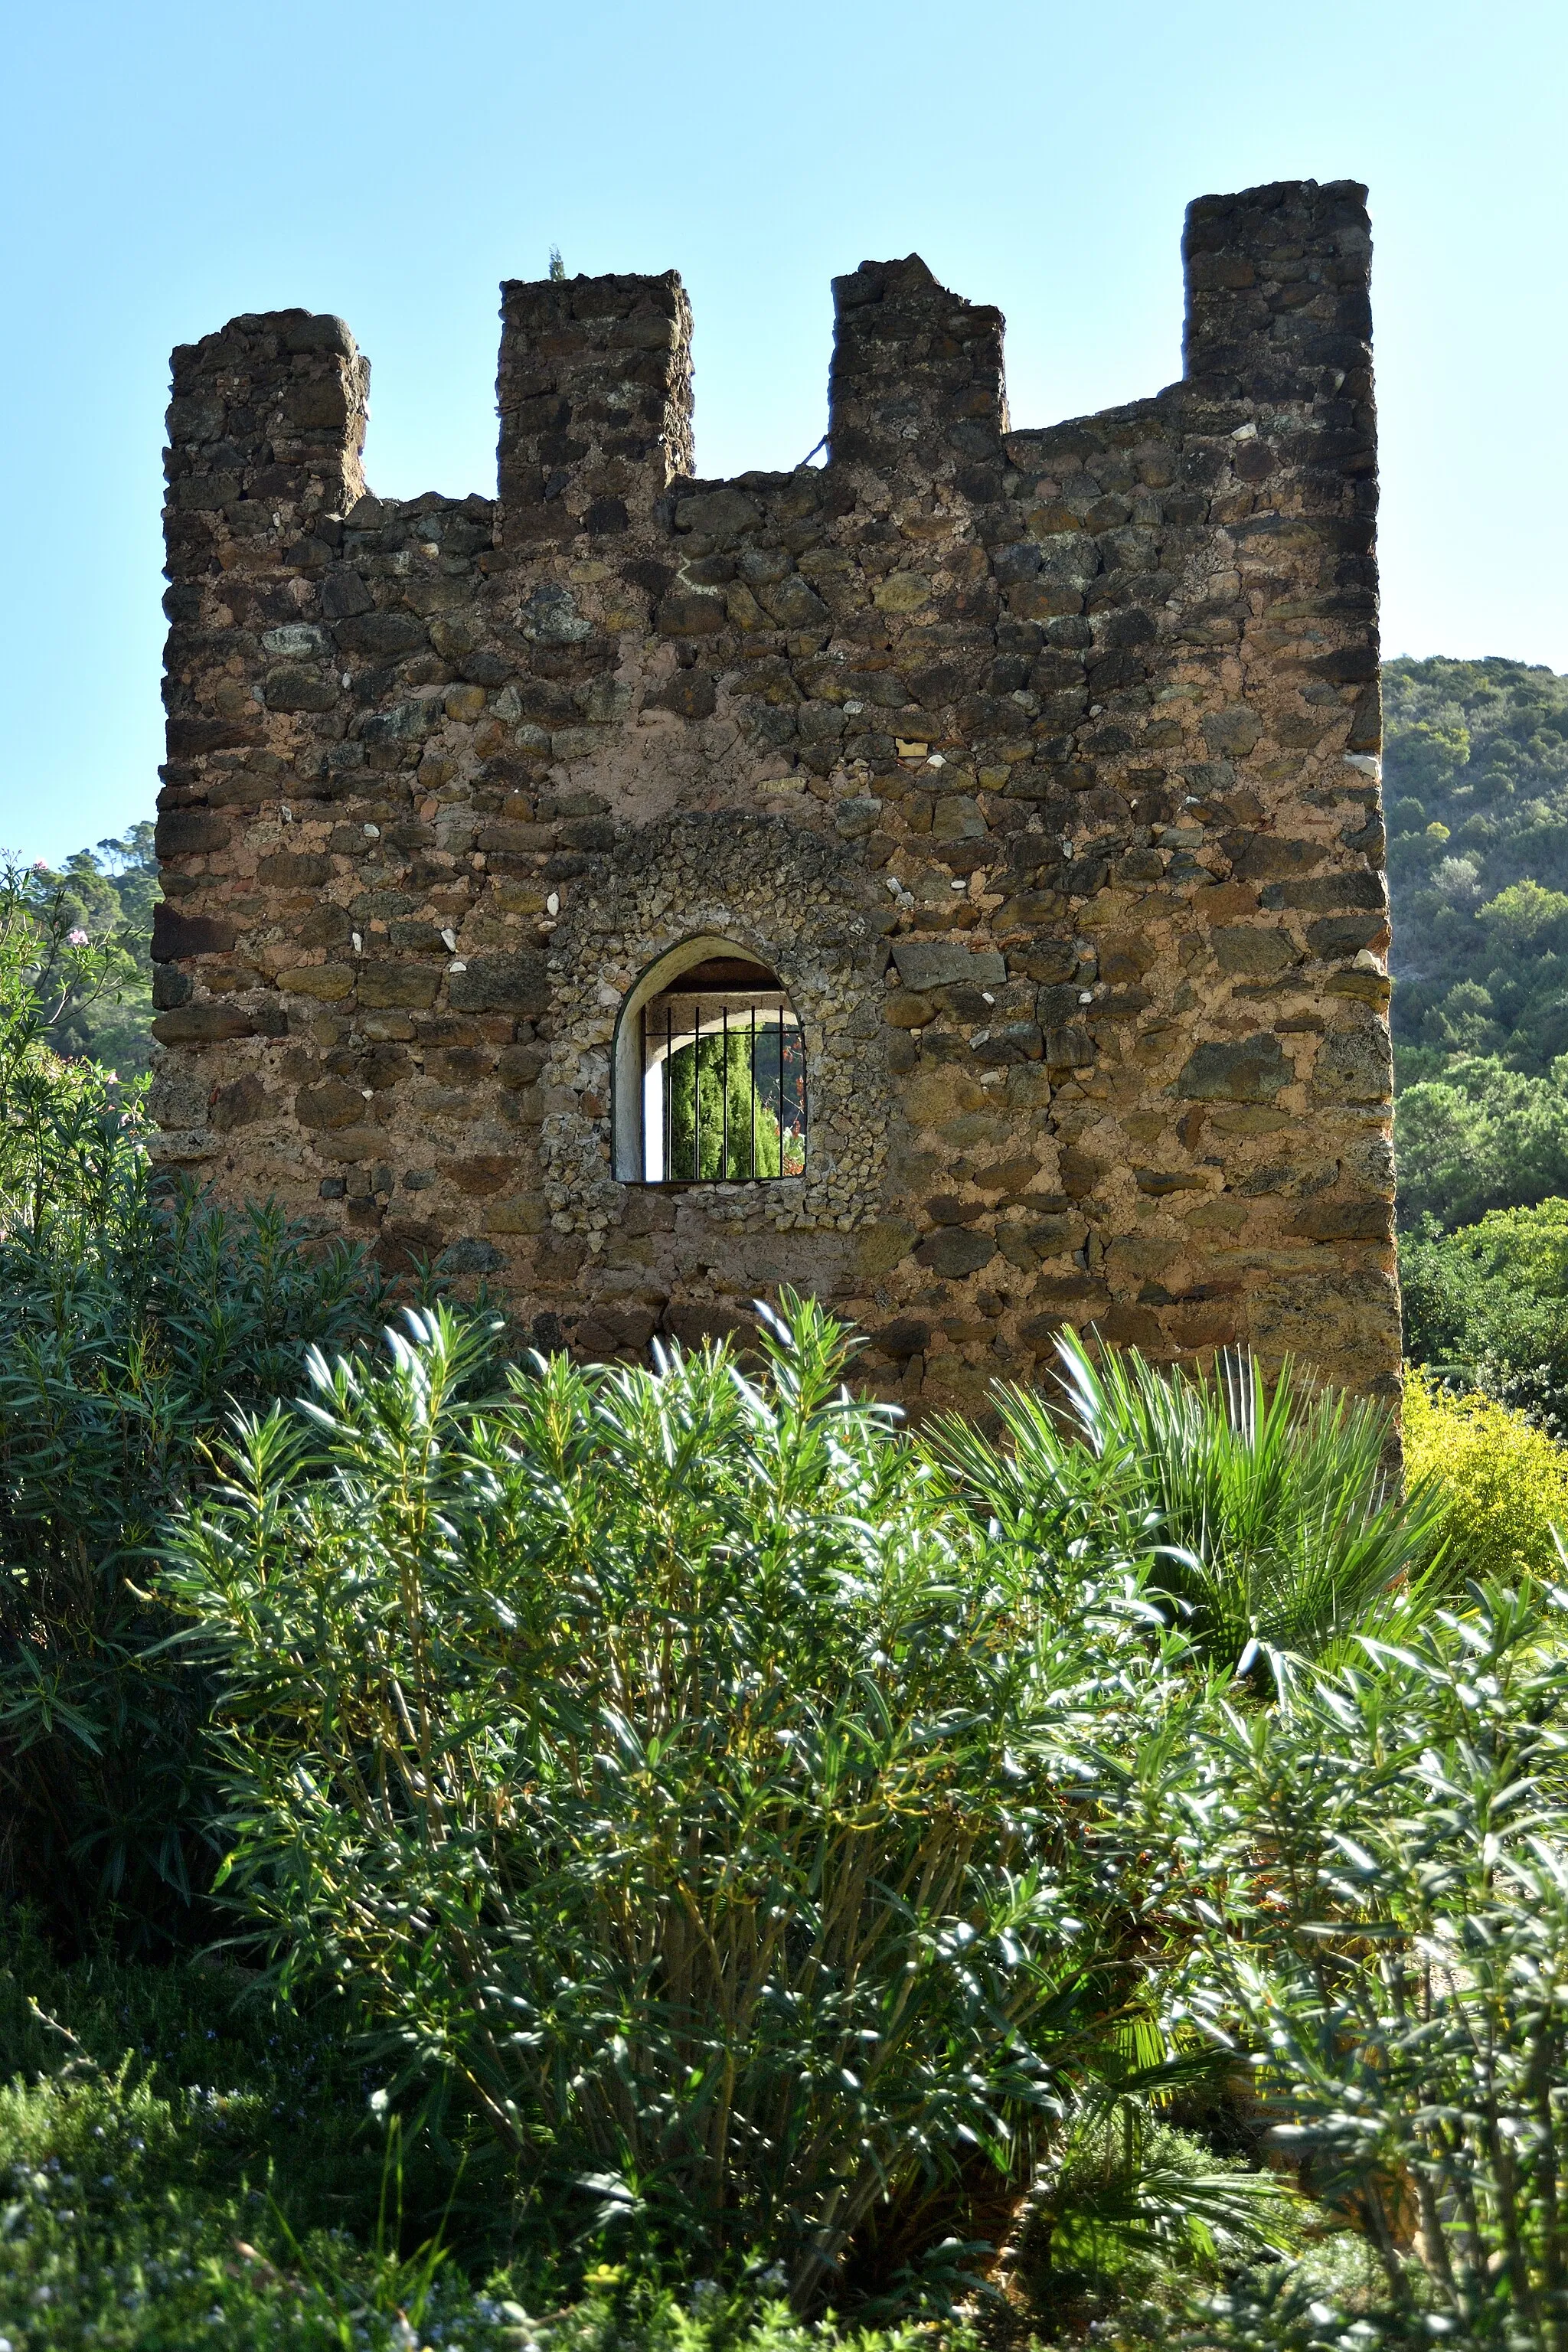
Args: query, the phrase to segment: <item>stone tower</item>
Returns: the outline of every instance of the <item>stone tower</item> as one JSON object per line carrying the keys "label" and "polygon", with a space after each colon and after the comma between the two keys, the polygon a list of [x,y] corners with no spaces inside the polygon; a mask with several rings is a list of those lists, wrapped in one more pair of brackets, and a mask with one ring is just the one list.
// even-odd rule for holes
{"label": "stone tower", "polygon": [[376,499],[361,473],[368,368],[342,321],[298,311],[244,316],[174,356],[168,464],[168,750],[157,835],[165,891],[154,940],[162,1152],[232,1197],[275,1195],[322,1233],[363,1235],[392,1268],[422,1255],[488,1281],[539,1340],[599,1356],[744,1326],[751,1299],[788,1284],[816,1291],[873,1335],[867,1371],[910,1402],[975,1405],[994,1375],[1026,1376],[1067,1319],[1166,1358],[1241,1339],[1364,1392],[1389,1394],[1398,1371],[1374,555],[1375,459],[1364,190],[1309,181],[1198,200],[1187,214],[1184,376],[1157,396],[1047,430],[1014,429],[1005,404],[1002,316],[944,290],[914,256],[837,278],[826,463],[714,483],[691,478],[689,306],[675,274],[509,284],[503,289],[499,498]]}

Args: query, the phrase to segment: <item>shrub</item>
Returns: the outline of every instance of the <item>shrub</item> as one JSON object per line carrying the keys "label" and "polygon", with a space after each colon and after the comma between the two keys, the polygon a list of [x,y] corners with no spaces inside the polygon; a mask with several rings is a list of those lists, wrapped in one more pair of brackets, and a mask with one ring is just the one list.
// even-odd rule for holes
{"label": "shrub", "polygon": [[1568,2210],[1561,2199],[1559,2147],[1568,2058],[1568,1801],[1561,1765],[1568,1726],[1568,1593],[1474,1586],[1464,1616],[1442,1612],[1396,1648],[1371,1644],[1364,1664],[1299,1682],[1286,1705],[1246,1714],[1216,1707],[1179,1743],[1152,1743],[1126,1777],[1100,1772],[1107,1799],[1118,1777],[1127,1841],[1172,1840],[1179,1855],[1168,1913],[1191,1922],[1186,1991],[1216,2036],[1251,2053],[1279,2147],[1295,2158],[1313,2195],[1364,2235],[1383,2272],[1380,2306],[1354,2329],[1322,2307],[1300,2311],[1284,2284],[1263,2298],[1236,2294],[1208,2342],[1370,2345],[1448,2339],[1479,2346],[1554,2347],[1568,2319]]}
{"label": "shrub", "polygon": [[1418,1368],[1406,1374],[1403,1429],[1409,1477],[1435,1481],[1442,1487],[1446,1503],[1444,1528],[1449,1557],[1458,1574],[1472,1579],[1509,1581],[1523,1575],[1552,1579],[1561,1572],[1554,1530],[1568,1532],[1568,1452],[1505,1405],[1478,1391],[1457,1396]]}
{"label": "shrub", "polygon": [[1568,1200],[1550,1198],[1530,1208],[1495,1211],[1454,1234],[1441,1234],[1430,1221],[1402,1240],[1400,1256],[1408,1353],[1418,1363],[1457,1370],[1505,1402],[1518,1407],[1556,1437],[1568,1435]]}
{"label": "shrub", "polygon": [[206,1832],[213,1805],[199,1741],[205,1685],[168,1642],[176,1628],[151,1586],[166,1515],[207,1475],[207,1450],[233,1401],[264,1406],[294,1386],[309,1343],[351,1347],[376,1326],[380,1287],[359,1252],[341,1247],[314,1261],[302,1252],[303,1234],[273,1208],[226,1214],[186,1186],[161,1208],[149,1199],[147,1171],[133,1136],[109,1138],[105,1217],[91,1245],[16,1230],[0,1245],[0,1546],[9,1573],[0,1587],[0,1790],[5,1799],[3,1882],[39,1904],[62,1933],[79,1939],[106,1905],[131,1934],[180,1934],[191,1897],[216,1860]]}
{"label": "shrub", "polygon": [[[459,2178],[385,2113],[333,2007],[290,2016],[246,1972],[205,1961],[129,1962],[104,1951],[62,1965],[16,1913],[0,1918],[0,2330],[19,2352],[162,2352],[209,2341],[247,2352],[410,2352],[410,2346],[466,2346],[468,2352],[941,2352],[930,2330],[837,2334],[795,2325],[776,2299],[779,2281],[756,2265],[735,2294],[605,2263],[592,2240],[555,2259],[534,2242],[520,2257],[514,2198],[474,2157]],[[953,2352],[970,2352],[962,2330],[946,2331]]]}
{"label": "shrub", "polygon": [[1078,1895],[1106,1916],[1107,1895],[1074,1879],[1075,1800],[1048,1767],[1048,1726],[1061,1709],[1135,1709],[1169,1664],[1126,1637],[1141,1609],[1126,1564],[1093,1574],[994,1544],[948,1507],[943,1483],[877,1408],[840,1391],[846,1339],[814,1306],[795,1304],[753,1381],[720,1349],[644,1371],[539,1361],[483,1410],[460,1402],[480,1339],[443,1312],[412,1318],[385,1372],[312,1360],[318,1459],[279,1414],[250,1423],[230,1454],[227,1489],[192,1500],[172,1582],[223,1683],[224,1753],[235,1842],[227,1884],[266,1927],[287,1984],[335,1979],[403,2055],[405,2077],[484,2115],[528,2180],[720,2263],[753,2246],[784,2257],[797,2305],[816,2302],[871,2209],[974,2164],[1026,2179],[1031,2122],[1061,2111],[1101,2064],[1129,2074],[1124,2034],[1144,2001],[1141,1968],[1118,1969],[1112,1932],[1084,1946]]}
{"label": "shrub", "polygon": [[174,1623],[148,1591],[163,1518],[205,1474],[205,1447],[233,1402],[264,1406],[295,1388],[309,1343],[351,1348],[379,1322],[383,1288],[360,1252],[341,1246],[313,1255],[302,1232],[272,1208],[229,1215],[212,1207],[188,1183],[155,1199],[135,1091],[112,1087],[95,1065],[59,1062],[43,1034],[67,975],[81,1001],[110,950],[53,936],[36,899],[0,893],[0,1885],[35,1898],[60,1931],[79,1938],[106,1903],[133,1933],[178,1933],[192,1893],[213,1866],[204,1836],[211,1809],[196,1736],[205,1701],[200,1682],[167,1647]]}

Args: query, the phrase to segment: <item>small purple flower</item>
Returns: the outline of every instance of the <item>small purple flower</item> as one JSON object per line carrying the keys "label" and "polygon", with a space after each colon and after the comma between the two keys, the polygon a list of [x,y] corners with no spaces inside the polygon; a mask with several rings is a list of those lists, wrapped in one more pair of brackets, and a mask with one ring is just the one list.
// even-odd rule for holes
{"label": "small purple flower", "polygon": [[89,934],[81,928],[73,928],[68,934],[68,943],[74,947],[83,947],[89,943]]}

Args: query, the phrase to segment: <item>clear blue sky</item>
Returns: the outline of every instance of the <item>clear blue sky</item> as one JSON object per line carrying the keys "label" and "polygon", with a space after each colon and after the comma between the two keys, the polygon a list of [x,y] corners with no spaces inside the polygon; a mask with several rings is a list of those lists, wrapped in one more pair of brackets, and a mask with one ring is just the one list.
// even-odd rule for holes
{"label": "clear blue sky", "polygon": [[1561,1],[1318,0],[1309,8],[1157,0],[995,0],[988,8],[928,0],[649,1],[424,0],[55,0],[7,21],[0,243],[8,352],[0,387],[5,561],[0,575],[0,845],[52,860],[153,812],[160,746],[160,456],[168,351],[239,312],[297,304],[345,315],[374,363],[368,476],[380,493],[493,491],[497,281],[544,273],[556,243],[569,272],[679,268],[695,302],[699,468],[710,475],[801,460],[824,430],[832,273],[917,248],[949,286],[1005,309],[1014,420],[1035,425],[1152,391],[1179,373],[1181,215],[1188,198],[1287,175],[1369,182],[1376,246],[1373,293],[1384,444],[1385,645],[1391,652],[1504,653],[1568,670],[1567,11]]}

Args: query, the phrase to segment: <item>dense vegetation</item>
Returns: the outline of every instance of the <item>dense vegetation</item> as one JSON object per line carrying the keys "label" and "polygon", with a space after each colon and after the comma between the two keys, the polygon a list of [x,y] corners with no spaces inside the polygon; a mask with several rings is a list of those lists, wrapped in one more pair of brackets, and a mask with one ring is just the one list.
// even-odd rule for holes
{"label": "dense vegetation", "polygon": [[1568,677],[1500,659],[1466,663],[1438,658],[1386,665],[1384,791],[1393,920],[1401,1223],[1410,1228],[1429,1215],[1447,1229],[1471,1223],[1489,1209],[1527,1205],[1568,1191]]}
{"label": "dense vegetation", "polygon": [[127,1083],[147,1073],[151,1056],[152,982],[151,946],[153,909],[160,894],[152,822],[132,824],[125,835],[73,854],[58,872],[42,860],[25,869],[12,867],[6,887],[11,900],[23,898],[58,936],[68,936],[98,950],[68,981],[47,1024],[47,1043],[58,1056],[92,1060]]}
{"label": "dense vegetation", "polygon": [[1384,791],[1394,919],[1395,1118],[1407,1353],[1459,1384],[1476,1384],[1563,1436],[1568,1428],[1568,677],[1500,659],[1466,663],[1438,658],[1386,665]]}
{"label": "dense vegetation", "polygon": [[[921,2317],[990,2337],[1331,2345],[1551,2340],[1564,2253],[1533,2086],[1554,2071],[1568,1924],[1552,1876],[1568,1847],[1568,1659],[1541,1575],[1541,1521],[1490,1492],[1468,1532],[1485,1586],[1443,1542],[1458,1507],[1433,1478],[1387,1497],[1378,1417],[1227,1364],[1205,1382],[1067,1347],[1058,1404],[1004,1391],[993,1437],[954,1422],[915,1441],[844,1387],[851,1342],[813,1307],[792,1303],[752,1364],[717,1349],[645,1370],[505,1361],[484,1313],[385,1297],[351,1255],[313,1256],[263,1212],[236,1223],[151,1190],[132,1104],[47,1045],[58,982],[90,986],[93,953],[17,901],[4,930],[8,1118],[0,1181],[0,1523],[8,1596],[0,1634],[0,1754],[19,1832],[1,1859],[0,2328],[18,2352],[187,2344],[771,2349],[819,2341],[826,2306],[881,2328]],[[1433,1461],[1458,1458],[1478,1409],[1422,1391]]]}
{"label": "dense vegetation", "polygon": [[1384,801],[1389,836],[1388,862],[1395,908],[1396,1027],[1407,1076],[1436,1076],[1452,1055],[1501,1054],[1511,1066],[1540,1076],[1568,1046],[1568,938],[1561,925],[1568,911],[1568,677],[1497,658],[1477,662],[1396,660],[1385,666]]}
{"label": "dense vegetation", "polygon": [[[131,1054],[111,1080],[93,1055],[138,987],[131,858],[13,875],[0,903],[0,2332],[7,2352],[334,2346],[373,2352],[800,2352],[865,2327],[864,2352],[911,2352],[926,2337],[1372,2352],[1436,2340],[1556,2350],[1568,2334],[1568,2189],[1559,2158],[1568,2087],[1568,1626],[1554,1528],[1568,1512],[1559,1405],[1568,1394],[1568,1216],[1537,1112],[1556,1081],[1511,1032],[1405,1041],[1420,1219],[1404,1243],[1413,1351],[1405,1491],[1390,1494],[1381,1415],[1228,1360],[1200,1378],[1065,1340],[1053,1391],[999,1390],[988,1432],[954,1420],[911,1436],[847,1387],[854,1340],[811,1304],[787,1300],[750,1359],[720,1349],[638,1369],[509,1360],[496,1318],[425,1279],[395,1297],[353,1251],[315,1249],[266,1208],[236,1219],[150,1179]],[[1419,691],[1477,703],[1469,761],[1512,782],[1552,750],[1510,681],[1501,714],[1425,664]],[[1401,725],[1461,808],[1452,725],[1413,688]],[[1486,922],[1520,880],[1478,858]],[[1457,1019],[1460,969],[1419,1018]]]}

